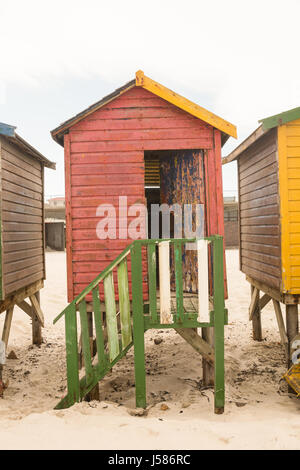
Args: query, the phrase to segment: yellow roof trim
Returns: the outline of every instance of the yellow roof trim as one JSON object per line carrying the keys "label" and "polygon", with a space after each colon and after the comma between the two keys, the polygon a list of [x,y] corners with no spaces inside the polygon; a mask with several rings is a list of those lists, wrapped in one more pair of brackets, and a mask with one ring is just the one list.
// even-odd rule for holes
{"label": "yellow roof trim", "polygon": [[139,86],[158,96],[194,116],[202,120],[230,136],[237,138],[237,127],[202,107],[183,97],[146,76],[143,71],[140,70],[136,72],[136,86]]}

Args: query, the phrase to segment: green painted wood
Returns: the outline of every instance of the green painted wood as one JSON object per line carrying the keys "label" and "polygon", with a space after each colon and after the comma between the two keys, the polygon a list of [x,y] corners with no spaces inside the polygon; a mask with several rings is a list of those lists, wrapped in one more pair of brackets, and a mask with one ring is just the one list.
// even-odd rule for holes
{"label": "green painted wood", "polygon": [[146,408],[146,384],[145,361],[144,338],[144,324],[143,301],[143,295],[142,260],[141,243],[135,243],[131,248],[132,283],[132,295],[133,317],[133,328],[134,350],[135,377],[136,391],[136,407]]}
{"label": "green painted wood", "polygon": [[177,322],[176,319],[173,323],[169,324],[153,323],[152,322],[150,318],[144,317],[144,328],[145,330],[152,329],[167,329],[174,328],[172,329],[185,328],[198,328],[213,327],[215,323],[211,322],[205,322],[201,323],[194,319],[185,319],[181,322]]}
{"label": "green painted wood", "polygon": [[213,261],[214,283],[214,338],[215,360],[215,413],[220,414],[224,412],[225,398],[225,382],[224,377],[225,373],[224,366],[224,321],[225,317],[224,300],[224,287],[223,254],[223,240],[221,236],[215,236],[215,239],[213,243]]}
{"label": "green painted wood", "polygon": [[184,314],[183,299],[183,290],[182,261],[182,244],[179,242],[175,242],[174,245],[175,270],[176,290],[176,301],[177,321],[182,323]]}
{"label": "green painted wood", "polygon": [[80,322],[81,324],[81,334],[82,348],[84,360],[84,365],[86,373],[86,380],[87,386],[93,380],[94,376],[92,364],[90,345],[89,333],[88,324],[88,318],[87,316],[86,301],[84,300],[79,303]]}
{"label": "green painted wood", "polygon": [[121,261],[118,267],[118,282],[119,304],[120,316],[122,339],[122,348],[125,348],[132,340],[131,322],[130,311],[130,303],[129,292],[128,277],[127,260],[125,259]]}
{"label": "green painted wood", "polygon": [[[132,244],[131,244],[127,246],[127,247],[123,252],[98,275],[73,301],[77,306],[80,302],[80,301],[84,299],[86,295],[90,293],[107,275],[109,273],[118,265],[120,261],[128,256],[130,252],[130,248]],[[63,316],[64,316],[66,309],[65,309],[53,320],[53,324],[54,324]]]}
{"label": "green painted wood", "polygon": [[65,313],[66,332],[68,394],[55,408],[59,409],[67,407],[82,399],[93,388],[130,348],[134,344],[135,375],[136,385],[136,407],[146,407],[146,379],[145,370],[144,331],[150,328],[178,328],[215,327],[215,413],[221,413],[224,409],[225,392],[224,381],[224,323],[227,319],[227,312],[224,306],[223,253],[223,237],[215,236],[205,238],[213,243],[214,285],[214,310],[210,312],[211,321],[207,323],[198,323],[194,312],[188,313],[182,312],[182,316],[178,319],[181,306],[180,287],[181,282],[179,268],[181,255],[180,250],[176,249],[177,243],[194,241],[196,239],[170,240],[175,246],[175,265],[177,257],[177,280],[178,287],[176,303],[180,307],[174,318],[174,323],[167,325],[154,322],[151,315],[144,315],[143,291],[142,264],[142,245],[151,246],[150,253],[159,240],[138,240],[131,244],[130,249],[132,264],[132,276],[133,342],[123,346],[129,340],[124,338],[119,342],[117,324],[116,307],[112,269],[118,264],[118,286],[121,293],[120,297],[121,325],[128,321],[128,310],[129,298],[127,286],[128,282],[127,266],[124,258],[119,256],[117,264],[113,263],[111,270],[104,275],[104,286],[108,333],[109,349],[109,356],[104,352],[103,335],[98,284],[93,281],[89,287],[93,294],[94,313],[96,334],[97,350],[102,351],[100,363],[92,367],[86,305],[85,300],[79,303],[84,358],[86,367],[86,376],[79,381],[76,313],[76,301],[72,302],[62,313],[59,317]]}
{"label": "green painted wood", "polygon": [[115,295],[114,286],[113,274],[111,271],[104,279],[104,286],[105,306],[108,337],[109,349],[109,355],[111,362],[115,359],[119,353],[119,349],[118,328],[117,323]]}
{"label": "green painted wood", "polygon": [[149,244],[147,248],[148,272],[148,276],[149,298],[149,310],[152,323],[158,323],[157,306],[157,293],[156,270],[156,246],[155,241],[153,244]]}
{"label": "green painted wood", "polygon": [[72,405],[80,400],[79,389],[79,380],[78,357],[78,343],[77,328],[76,307],[74,303],[71,303],[66,310],[65,317],[65,327],[66,349],[67,382],[68,392],[68,406]]}
{"label": "green painted wood", "polygon": [[266,130],[276,127],[295,120],[300,119],[300,107],[297,107],[282,113],[275,115],[259,120],[260,123],[262,123],[263,129]]}
{"label": "green painted wood", "polygon": [[98,368],[100,372],[106,369],[107,362],[104,345],[104,340],[102,320],[102,316],[100,304],[99,291],[99,285],[93,289],[92,293],[93,301],[93,306],[95,326],[96,336],[96,341],[98,361]]}
{"label": "green painted wood", "polygon": [[[122,350],[118,356],[111,362],[107,361],[105,369],[100,372],[98,368],[94,367],[94,378],[92,382],[88,385],[86,385],[86,381],[85,377],[81,378],[79,384],[79,397],[80,401],[93,389],[98,382],[104,378],[106,374],[110,371],[119,360],[124,357],[133,345],[132,341],[126,348]],[[56,406],[55,409],[62,409],[70,407],[73,403],[71,405],[67,394]]]}

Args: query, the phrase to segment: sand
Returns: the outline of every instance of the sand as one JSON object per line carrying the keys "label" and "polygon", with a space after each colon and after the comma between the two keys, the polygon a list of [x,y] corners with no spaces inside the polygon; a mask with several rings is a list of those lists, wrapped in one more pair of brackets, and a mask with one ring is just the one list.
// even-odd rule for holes
{"label": "sand", "polygon": [[[46,253],[47,271],[47,280],[41,295],[41,301],[45,316],[44,342],[40,348],[31,345],[31,326],[29,317],[16,308],[14,315],[8,353],[13,349],[18,359],[8,359],[3,378],[10,380],[4,398],[0,400],[0,449],[300,449],[300,399],[288,395],[287,389],[281,378],[285,370],[284,352],[281,345],[274,312],[269,305],[263,312],[263,342],[252,341],[251,326],[247,320],[247,313],[249,302],[249,287],[238,267],[238,250],[228,250],[226,254],[229,289],[229,299],[226,304],[229,311],[229,323],[225,331],[226,345],[226,412],[219,416],[213,414],[213,392],[201,386],[201,357],[173,331],[149,331],[146,335],[147,398],[150,406],[146,416],[133,416],[129,413],[134,407],[133,355],[131,351],[100,384],[101,402],[79,403],[68,410],[53,411],[54,406],[64,394],[66,383],[64,339],[64,320],[52,326],[52,320],[66,305],[66,286],[65,253],[50,251]],[[164,340],[156,346],[153,340],[158,337]],[[4,315],[0,315],[0,324],[2,329]]]}

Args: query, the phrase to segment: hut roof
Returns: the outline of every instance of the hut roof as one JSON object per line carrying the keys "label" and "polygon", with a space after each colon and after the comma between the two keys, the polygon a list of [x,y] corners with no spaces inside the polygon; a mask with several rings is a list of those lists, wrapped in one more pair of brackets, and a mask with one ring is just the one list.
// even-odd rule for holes
{"label": "hut roof", "polygon": [[223,164],[229,163],[235,160],[251,145],[268,132],[272,129],[279,126],[295,120],[300,119],[300,106],[287,111],[257,121],[262,124],[251,134],[237,147],[227,156],[222,159]]}
{"label": "hut roof", "polygon": [[135,79],[127,83],[113,92],[92,105],[73,117],[69,119],[53,130],[51,132],[53,139],[61,145],[63,145],[63,136],[68,130],[72,126],[87,116],[100,108],[135,86],[139,86],[158,96],[167,101],[218,129],[222,132],[222,143],[224,144],[230,136],[237,138],[236,126],[228,122],[202,107],[172,91],[148,77],[141,71],[137,71]]}
{"label": "hut roof", "polygon": [[0,135],[5,137],[8,141],[15,145],[23,151],[24,151],[28,154],[34,158],[38,160],[45,166],[49,168],[55,169],[57,165],[49,160],[22,138],[15,132],[16,126],[9,125],[4,123],[0,123]]}

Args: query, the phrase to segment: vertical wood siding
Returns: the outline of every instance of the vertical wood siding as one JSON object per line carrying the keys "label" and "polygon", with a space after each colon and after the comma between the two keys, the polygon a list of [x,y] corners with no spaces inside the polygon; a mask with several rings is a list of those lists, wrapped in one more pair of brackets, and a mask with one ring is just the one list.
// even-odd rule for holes
{"label": "vertical wood siding", "polygon": [[[99,240],[96,235],[96,226],[100,219],[95,215],[98,205],[108,203],[118,206],[118,197],[122,195],[128,196],[128,205],[135,203],[145,203],[144,180],[144,150],[206,149],[210,153],[209,157],[217,161],[214,165],[221,165],[221,154],[218,145],[220,138],[220,131],[213,131],[212,127],[143,89],[135,87],[73,126],[69,131],[70,151],[70,164],[69,169],[71,181],[66,186],[66,197],[70,197],[70,232],[67,238],[68,256],[72,271],[71,275],[73,290],[69,289],[69,302],[132,241],[130,240]],[[210,225],[209,232],[222,234],[223,206],[222,195],[220,192],[218,204],[211,213],[213,221]],[[216,194],[216,175],[210,175],[212,183],[208,190]],[[222,178],[220,170],[218,178]],[[220,181],[218,192],[222,185]]]}
{"label": "vertical wood siding", "polygon": [[278,184],[277,137],[276,129],[270,131],[243,152],[238,161],[239,198],[240,216],[240,258],[241,270],[248,275],[275,288],[280,288],[281,282],[281,250]]}
{"label": "vertical wood siding", "polygon": [[282,240],[282,270],[283,292],[287,292],[291,294],[300,294],[300,119],[278,127],[278,138],[279,172],[280,197],[281,205],[282,229],[281,242]]}
{"label": "vertical wood siding", "polygon": [[38,280],[45,279],[43,213],[43,166],[33,158],[25,154],[2,138],[1,143],[1,180],[2,198],[2,267],[4,294],[9,294]]}

